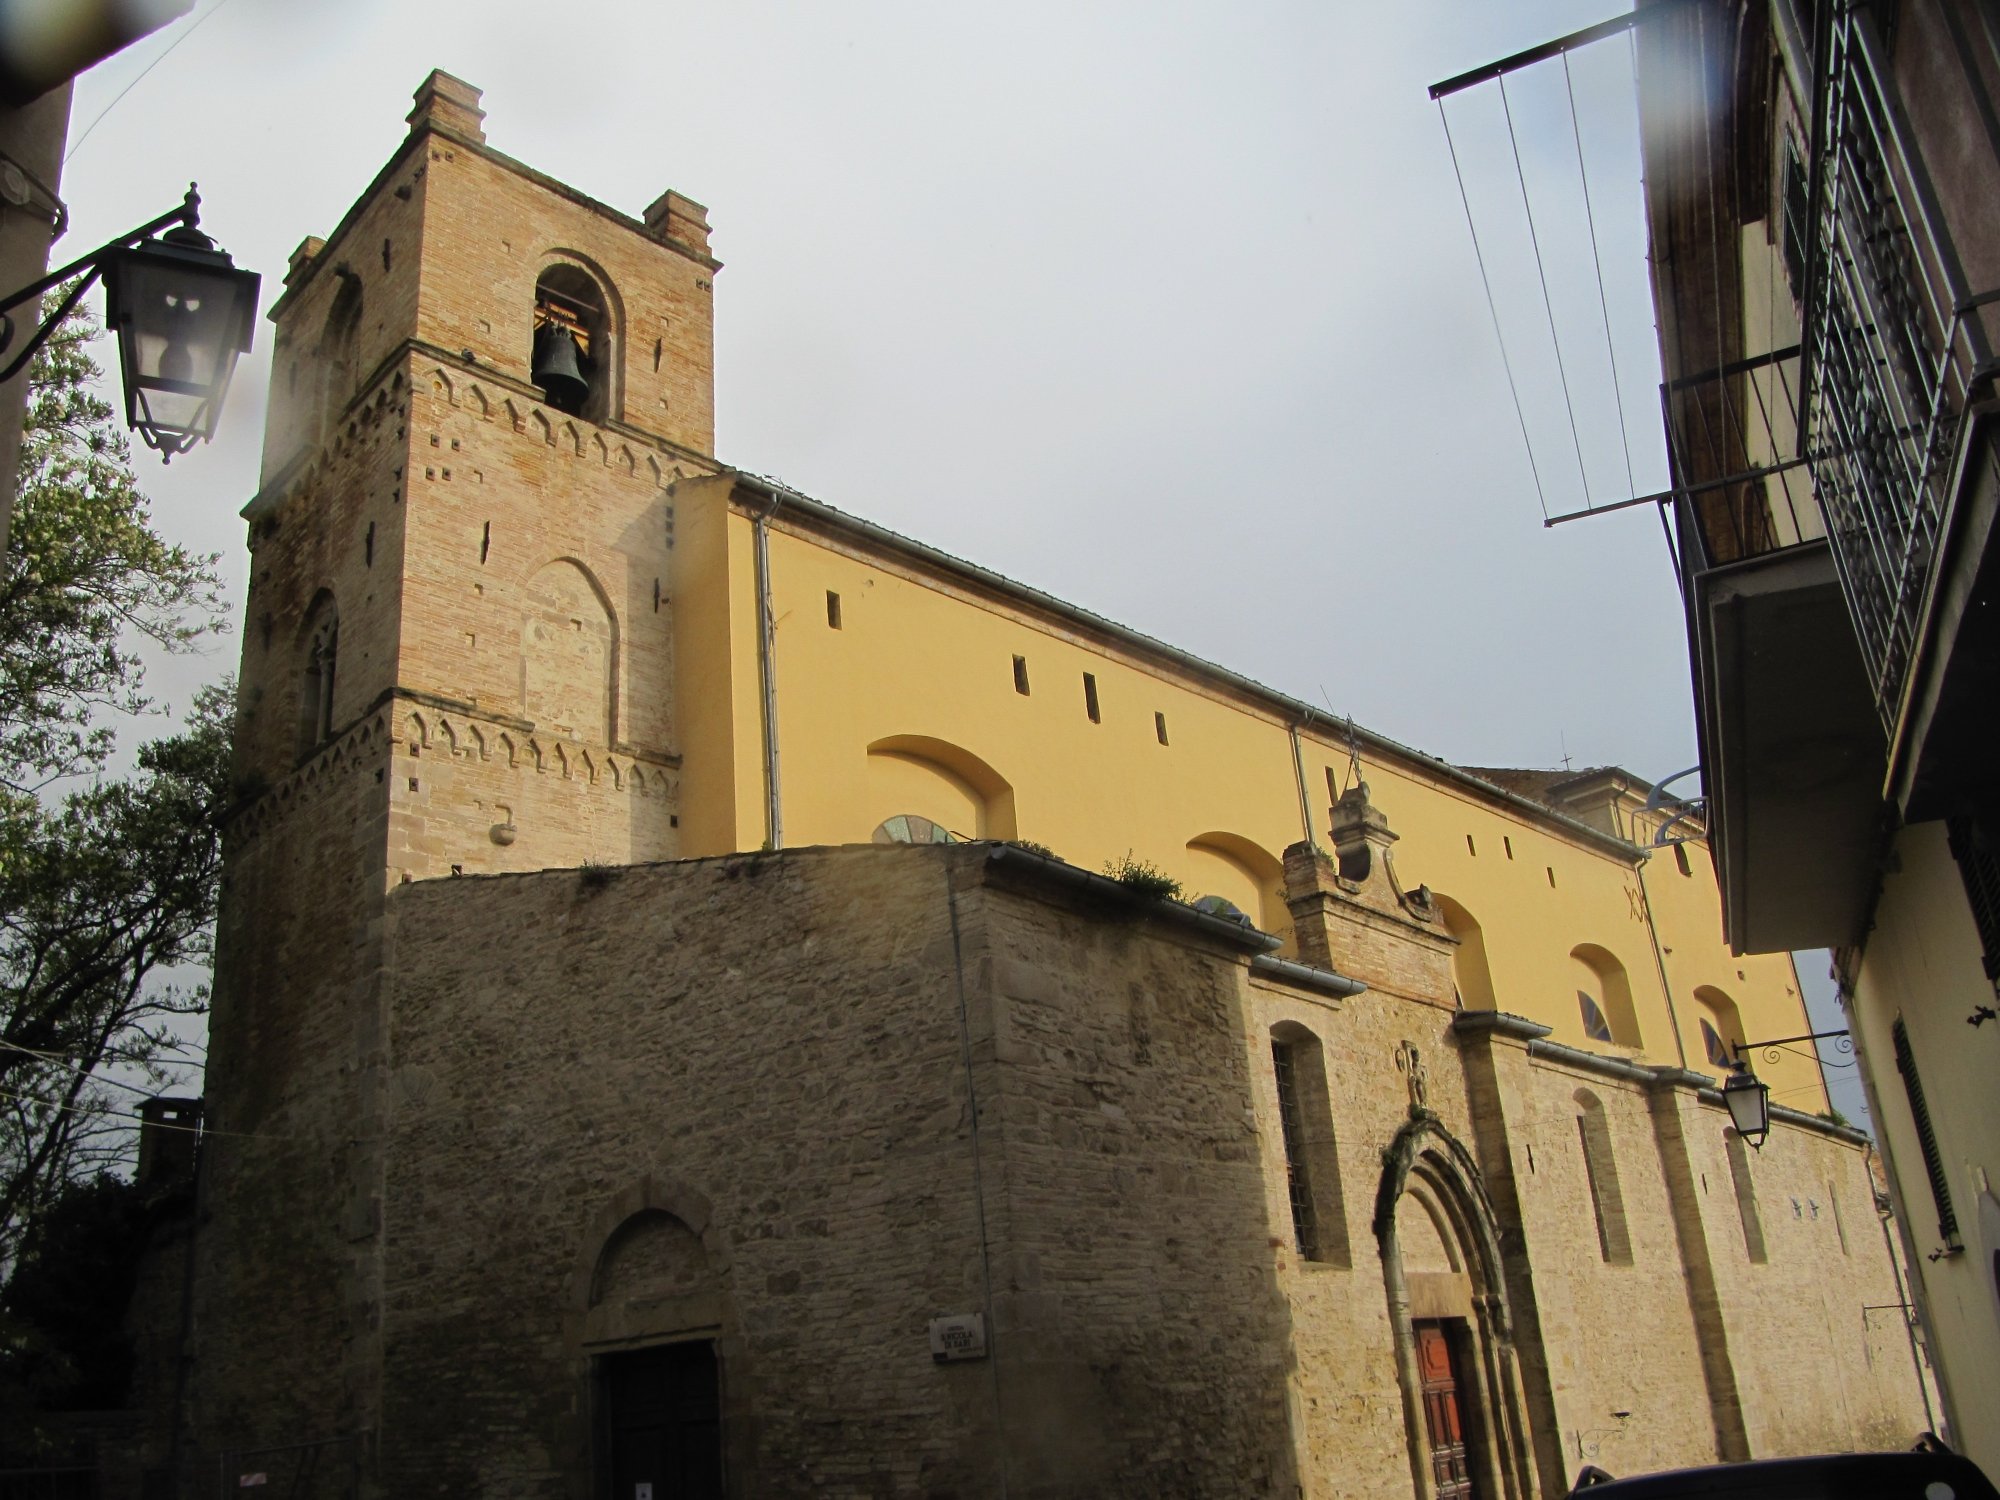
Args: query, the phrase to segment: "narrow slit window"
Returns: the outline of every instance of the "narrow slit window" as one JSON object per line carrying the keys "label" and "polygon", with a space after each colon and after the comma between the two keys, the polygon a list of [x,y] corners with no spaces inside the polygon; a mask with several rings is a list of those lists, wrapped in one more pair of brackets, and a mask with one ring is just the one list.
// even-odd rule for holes
{"label": "narrow slit window", "polygon": [[1168,746],[1169,742],[1166,720],[1164,712],[1155,712],[1156,736],[1159,744]]}
{"label": "narrow slit window", "polygon": [[1741,1139],[1732,1128],[1725,1131],[1725,1147],[1739,1213],[1747,1257],[1752,1264],[1766,1264],[1768,1257],[1747,1151]]}
{"label": "narrow slit window", "polygon": [[1282,1138],[1286,1156],[1288,1192],[1298,1254],[1307,1261],[1318,1259],[1317,1224],[1308,1168],[1304,1152],[1303,1127],[1299,1108],[1294,1067],[1294,1045],[1281,1040],[1273,1040],[1272,1051]]}
{"label": "narrow slit window", "polygon": [[841,598],[837,592],[829,590],[826,594],[826,611],[828,627],[839,631],[842,627]]}
{"label": "narrow slit window", "polygon": [[1691,864],[1684,843],[1675,843],[1673,847],[1677,868],[1682,876],[1687,877],[1692,875]]}
{"label": "narrow slit window", "polygon": [[1086,711],[1091,723],[1102,723],[1096,678],[1092,673],[1083,673],[1083,683]]}
{"label": "narrow slit window", "polygon": [[1555,873],[1552,866],[1548,866],[1546,870],[1547,880],[1550,888],[1554,889],[1557,885]]}
{"label": "narrow slit window", "polygon": [[1477,856],[1476,846],[1473,835],[1469,833],[1465,836],[1469,856],[1473,857]]}
{"label": "narrow slit window", "polygon": [[1015,654],[1012,659],[1013,680],[1015,691],[1022,696],[1030,695],[1028,668],[1025,656]]}
{"label": "narrow slit window", "polygon": [[1323,1048],[1317,1036],[1293,1023],[1281,1023],[1270,1039],[1286,1173],[1287,1190],[1299,1259],[1345,1269],[1352,1268],[1340,1169]]}
{"label": "narrow slit window", "polygon": [[1601,1101],[1587,1091],[1579,1091],[1576,1099],[1581,1108],[1577,1120],[1591,1202],[1603,1261],[1615,1265],[1632,1265],[1633,1259],[1628,1227],[1608,1122]]}
{"label": "narrow slit window", "polygon": [[1510,861],[1514,859],[1514,854],[1511,843],[1511,836],[1503,836],[1503,845],[1506,858]]}

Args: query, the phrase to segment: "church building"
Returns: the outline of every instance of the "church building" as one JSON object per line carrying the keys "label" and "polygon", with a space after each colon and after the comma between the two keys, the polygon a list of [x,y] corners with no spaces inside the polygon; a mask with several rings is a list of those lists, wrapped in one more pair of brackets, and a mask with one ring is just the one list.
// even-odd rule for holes
{"label": "church building", "polygon": [[1836,1120],[1810,1051],[1758,1053],[1775,1123],[1757,1150],[1733,1132],[1716,1087],[1736,1045],[1811,1032],[1790,958],[1729,954],[1701,826],[1626,774],[1460,769],[1037,591],[722,463],[713,453],[714,258],[706,209],[671,191],[634,219],[490,148],[476,89],[438,72],[418,90],[407,139],[330,234],[299,246],[280,297],[261,489],[249,503],[238,806],[229,825],[197,1210],[181,1248],[191,1285],[157,1274],[145,1462],[160,1494],[264,1483],[306,1496],[862,1496],[1561,1496],[1586,1464],[1613,1471],[1910,1441],[1926,1424],[1928,1381],[1862,1133]]}

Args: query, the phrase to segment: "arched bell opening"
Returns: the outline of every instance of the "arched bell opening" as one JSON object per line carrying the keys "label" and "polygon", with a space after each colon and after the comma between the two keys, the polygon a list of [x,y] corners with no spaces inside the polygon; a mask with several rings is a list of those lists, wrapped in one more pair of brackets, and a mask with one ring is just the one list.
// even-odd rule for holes
{"label": "arched bell opening", "polygon": [[616,331],[611,298],[596,278],[578,265],[562,262],[548,266],[535,284],[531,378],[550,407],[598,423],[618,416],[615,346]]}
{"label": "arched bell opening", "polygon": [[1429,1110],[1415,1111],[1384,1155],[1373,1224],[1384,1274],[1412,1476],[1420,1500],[1461,1494],[1503,1500],[1536,1492],[1530,1430],[1504,1275],[1497,1220],[1470,1153]]}

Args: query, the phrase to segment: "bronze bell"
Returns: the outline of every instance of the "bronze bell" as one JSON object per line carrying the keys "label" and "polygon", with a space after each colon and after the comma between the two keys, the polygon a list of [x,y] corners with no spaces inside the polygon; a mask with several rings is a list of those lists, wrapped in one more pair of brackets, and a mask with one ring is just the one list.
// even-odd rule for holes
{"label": "bronze bell", "polygon": [[552,406],[569,413],[578,412],[589,392],[589,384],[583,372],[583,358],[571,331],[557,322],[547,322],[535,331],[532,355],[532,380]]}

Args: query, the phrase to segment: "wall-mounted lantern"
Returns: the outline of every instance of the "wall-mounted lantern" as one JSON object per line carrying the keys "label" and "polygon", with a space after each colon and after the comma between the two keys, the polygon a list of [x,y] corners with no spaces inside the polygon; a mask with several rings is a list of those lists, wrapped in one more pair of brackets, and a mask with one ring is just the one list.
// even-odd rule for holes
{"label": "wall-mounted lantern", "polygon": [[1,384],[22,370],[96,278],[103,276],[107,290],[106,324],[118,337],[128,424],[166,460],[212,437],[238,357],[251,347],[260,278],[257,272],[235,268],[230,256],[199,230],[199,196],[192,184],[180,207],[116,239],[0,301],[0,354],[5,354],[14,339],[10,311],[76,276],[76,284],[0,374]]}
{"label": "wall-mounted lantern", "polygon": [[[1721,1092],[1737,1135],[1759,1151],[1768,1133],[1770,1124],[1769,1087],[1757,1078],[1746,1055],[1753,1050],[1766,1049],[1767,1060],[1775,1061],[1778,1049],[1788,1043],[1850,1037],[1849,1030],[1841,1029],[1768,1040],[1735,1043],[1736,1057],[1729,1077],[1724,1081]],[[1841,1043],[1841,1050],[1851,1050],[1851,1039]]]}

